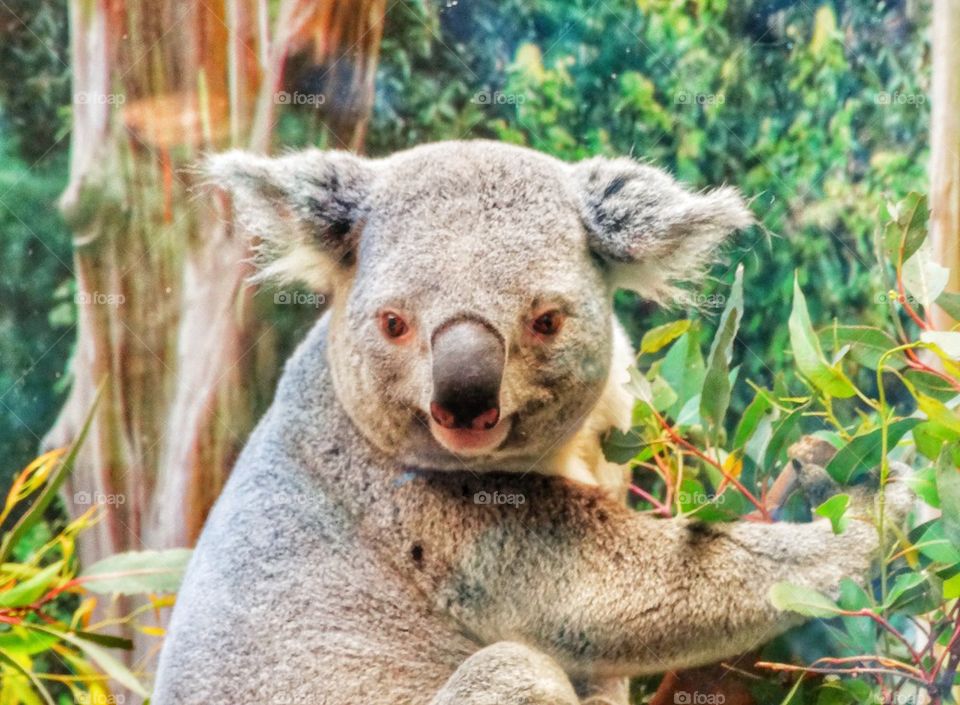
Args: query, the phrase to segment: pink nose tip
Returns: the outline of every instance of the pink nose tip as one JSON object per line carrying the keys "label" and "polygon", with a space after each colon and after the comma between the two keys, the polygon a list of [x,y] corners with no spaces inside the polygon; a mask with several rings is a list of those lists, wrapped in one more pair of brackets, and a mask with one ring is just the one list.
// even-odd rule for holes
{"label": "pink nose tip", "polygon": [[434,421],[442,427],[448,429],[455,429],[459,428],[477,431],[488,430],[496,426],[499,420],[499,409],[495,407],[487,410],[470,419],[459,418],[452,412],[437,402],[431,402],[430,409]]}

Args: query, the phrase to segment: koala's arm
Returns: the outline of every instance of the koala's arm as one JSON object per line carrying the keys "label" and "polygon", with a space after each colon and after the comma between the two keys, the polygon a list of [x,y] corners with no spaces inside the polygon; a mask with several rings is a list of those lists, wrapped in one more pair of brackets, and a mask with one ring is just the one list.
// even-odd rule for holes
{"label": "koala's arm", "polygon": [[528,497],[523,506],[495,508],[499,517],[473,542],[444,598],[456,618],[483,641],[514,640],[532,644],[553,656],[571,675],[632,676],[709,663],[750,650],[798,622],[797,616],[778,612],[769,602],[768,589],[778,581],[789,581],[834,594],[842,577],[864,578],[879,543],[874,526],[855,520],[841,536],[834,535],[828,522],[801,524],[740,522],[726,525],[652,518],[575,491],[564,497]]}

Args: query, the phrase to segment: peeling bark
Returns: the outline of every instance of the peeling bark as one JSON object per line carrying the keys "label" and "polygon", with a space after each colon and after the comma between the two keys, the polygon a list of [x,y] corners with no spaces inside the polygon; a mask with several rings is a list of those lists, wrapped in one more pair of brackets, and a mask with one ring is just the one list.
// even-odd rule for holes
{"label": "peeling bark", "polygon": [[[94,503],[102,505],[104,519],[83,538],[79,553],[86,564],[118,551],[192,545],[254,421],[255,399],[266,397],[275,375],[275,336],[269,321],[253,315],[244,241],[233,233],[225,202],[191,192],[195,179],[189,168],[202,153],[233,147],[269,152],[279,104],[276,98],[289,56],[309,52],[317,66],[349,65],[347,73],[332,71],[325,87],[347,79],[346,102],[331,118],[330,130],[343,145],[359,149],[373,98],[373,81],[385,6],[383,0],[282,0],[272,25],[267,0],[130,1],[118,0],[70,0],[74,111],[69,183],[60,205],[74,236],[78,309],[78,332],[71,393],[44,445],[64,446],[75,436],[101,379],[109,379],[91,434],[65,494],[72,512],[80,513]],[[132,663],[149,671],[151,654],[139,643]]]}

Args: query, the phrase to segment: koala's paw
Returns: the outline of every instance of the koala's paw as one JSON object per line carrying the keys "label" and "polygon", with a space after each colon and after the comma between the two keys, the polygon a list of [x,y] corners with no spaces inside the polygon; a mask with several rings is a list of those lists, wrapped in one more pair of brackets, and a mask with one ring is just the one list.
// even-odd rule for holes
{"label": "koala's paw", "polygon": [[840,492],[844,489],[828,475],[824,468],[837,452],[836,448],[826,440],[808,435],[803,437],[788,449],[788,456],[799,487],[812,508],[818,506],[835,494]]}
{"label": "koala's paw", "polygon": [[[898,526],[903,524],[917,503],[917,498],[913,491],[908,485],[907,480],[913,472],[909,466],[899,462],[890,462],[890,475],[884,491],[884,512],[887,519]],[[879,502],[879,493],[875,491],[869,493],[875,505]]]}
{"label": "koala's paw", "polygon": [[[848,494],[851,498],[850,513],[852,517],[871,522],[879,513],[880,494],[874,482],[852,486],[842,486],[830,477],[824,468],[838,451],[828,441],[812,436],[805,436],[787,450],[799,485],[812,508],[816,507],[838,493]],[[903,524],[917,500],[905,481],[912,472],[911,468],[903,463],[890,462],[890,473],[883,496],[885,517],[888,522],[898,525]]]}

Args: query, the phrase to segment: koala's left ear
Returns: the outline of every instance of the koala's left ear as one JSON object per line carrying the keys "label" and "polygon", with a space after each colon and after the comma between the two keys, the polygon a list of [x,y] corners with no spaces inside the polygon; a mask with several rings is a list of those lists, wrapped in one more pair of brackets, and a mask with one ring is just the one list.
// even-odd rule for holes
{"label": "koala's left ear", "polygon": [[232,195],[234,211],[239,227],[258,238],[255,261],[260,270],[254,280],[300,281],[319,291],[329,291],[338,279],[352,264],[365,211],[365,205],[374,173],[373,162],[346,152],[328,152],[313,149],[274,158],[235,150],[207,157],[200,166],[209,184],[224,189]]}
{"label": "koala's left ear", "polygon": [[610,265],[613,287],[630,289],[654,300],[667,300],[678,295],[677,283],[696,279],[710,262],[718,246],[729,234],[752,224],[754,219],[739,192],[729,186],[702,193],[692,193],[663,171],[625,158],[593,158],[571,166],[576,191],[580,199],[591,250]]}

